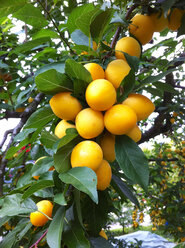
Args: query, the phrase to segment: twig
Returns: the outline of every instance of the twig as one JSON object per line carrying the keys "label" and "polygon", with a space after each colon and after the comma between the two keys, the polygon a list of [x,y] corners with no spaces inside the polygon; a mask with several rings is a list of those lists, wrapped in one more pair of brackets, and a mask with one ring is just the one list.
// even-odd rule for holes
{"label": "twig", "polygon": [[58,27],[54,21],[51,15],[47,9],[45,7],[40,0],[37,0],[40,5],[41,5],[43,9],[47,14],[49,18],[53,24],[60,36],[62,40],[66,45],[69,49],[71,53],[71,54],[75,55],[75,52],[72,50],[68,41],[60,31]]}
{"label": "twig", "polygon": [[31,115],[37,108],[38,105],[41,101],[43,99],[44,95],[43,93],[38,93],[33,102],[27,107],[23,113],[21,113],[21,119],[17,126],[13,130],[11,138],[5,150],[3,155],[2,160],[0,167],[0,196],[4,195],[3,194],[3,185],[4,181],[3,179],[6,166],[8,162],[8,160],[4,157],[6,157],[6,153],[11,146],[13,142],[14,138],[20,131],[28,119]]}
{"label": "twig", "polygon": [[12,133],[13,131],[13,129],[9,129],[11,130],[7,130],[4,134],[2,141],[0,144],[0,150],[2,148],[8,136],[8,134]]}
{"label": "twig", "polygon": [[130,17],[130,16],[134,9],[138,7],[140,5],[138,4],[133,4],[128,10],[126,14],[125,18],[127,21]]}
{"label": "twig", "polygon": [[41,240],[45,237],[48,232],[48,228],[39,239],[29,248],[33,248],[33,247],[37,248],[37,246]]}

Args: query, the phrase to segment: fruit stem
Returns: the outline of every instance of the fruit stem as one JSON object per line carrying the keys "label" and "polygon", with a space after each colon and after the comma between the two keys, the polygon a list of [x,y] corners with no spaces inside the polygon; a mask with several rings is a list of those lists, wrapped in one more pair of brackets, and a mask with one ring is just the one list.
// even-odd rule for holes
{"label": "fruit stem", "polygon": [[54,220],[51,218],[47,215],[41,211],[40,210],[36,210],[41,213],[45,216],[50,220]]}
{"label": "fruit stem", "polygon": [[37,248],[37,246],[41,240],[45,237],[48,231],[48,228],[39,239],[29,248],[33,248],[33,247]]}

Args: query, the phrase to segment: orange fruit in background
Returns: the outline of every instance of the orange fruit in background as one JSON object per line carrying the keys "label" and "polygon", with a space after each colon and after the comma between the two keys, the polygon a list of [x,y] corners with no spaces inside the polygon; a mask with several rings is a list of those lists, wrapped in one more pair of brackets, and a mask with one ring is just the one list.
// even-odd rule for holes
{"label": "orange fruit in background", "polygon": [[179,8],[175,8],[171,10],[170,11],[168,15],[168,28],[173,31],[174,31],[178,30],[181,25],[182,17],[184,13],[184,10],[178,9]]}
{"label": "orange fruit in background", "polygon": [[144,45],[149,42],[152,38],[154,32],[155,26],[154,22],[153,21],[150,17],[150,16],[140,14],[136,14],[131,20],[132,22],[129,26],[129,30],[130,34],[134,36],[142,45]]}
{"label": "orange fruit in background", "polygon": [[112,83],[115,88],[117,89],[120,85],[122,81],[129,73],[131,68],[130,67],[127,62],[121,59],[117,59],[112,61],[111,61],[108,65],[105,71],[105,78]]}
{"label": "orange fruit in background", "polygon": [[113,162],[115,159],[115,135],[112,134],[108,132],[107,132],[101,137],[100,141],[100,145],[103,151],[103,157],[110,162]]}
{"label": "orange fruit in background", "polygon": [[141,47],[138,41],[132,37],[123,37],[116,43],[115,50],[115,55],[117,59],[121,59],[126,60],[125,56],[124,56],[123,52],[127,53],[131,56],[135,56],[139,58],[140,58],[141,52]]}
{"label": "orange fruit in background", "polygon": [[[44,215],[45,214],[49,217],[51,218],[52,215],[52,210],[53,210],[53,204],[49,201],[48,200],[43,200],[38,202],[39,202],[36,204],[39,211],[35,211],[35,212],[33,212],[30,214],[30,220],[33,226],[34,225],[34,226],[44,226],[47,223],[48,220],[50,220]],[[44,214],[41,213],[42,211]],[[41,212],[38,212],[41,211]]]}
{"label": "orange fruit in background", "polygon": [[164,16],[164,13],[162,12],[158,12],[151,14],[150,17],[154,23],[154,31],[156,32],[160,32],[164,30],[164,29],[168,27],[168,18]]}
{"label": "orange fruit in background", "polygon": [[108,131],[113,134],[118,135],[122,135],[127,133],[136,125],[137,119],[136,113],[135,113],[133,109],[128,106],[126,106],[122,104],[119,104],[115,105],[105,112],[104,119],[105,126]]}
{"label": "orange fruit in background", "polygon": [[74,167],[88,167],[95,171],[96,170],[97,170],[102,161],[103,157],[103,152],[101,148],[96,142],[88,140],[85,140],[76,145],[72,151],[71,156],[71,166]]}
{"label": "orange fruit in background", "polygon": [[97,170],[95,171],[97,176],[97,189],[100,190],[105,190],[110,184],[112,176],[112,172],[111,168],[109,164],[106,160],[102,160],[102,161]]}
{"label": "orange fruit in background", "polygon": [[143,95],[135,93],[131,94],[121,103],[128,106],[133,109],[137,116],[138,121],[146,119],[155,109],[155,105],[152,103],[150,99]]}
{"label": "orange fruit in background", "polygon": [[66,130],[69,128],[76,128],[74,124],[69,123],[65,120],[61,120],[57,125],[54,132],[57,137],[60,138],[64,137],[66,134]]}
{"label": "orange fruit in background", "polygon": [[133,128],[127,133],[125,134],[128,136],[133,140],[136,142],[137,142],[141,139],[142,135],[140,128],[139,129],[138,125],[134,125],[136,126]]}
{"label": "orange fruit in background", "polygon": [[104,128],[104,121],[103,114],[99,111],[94,110],[90,108],[86,108],[86,109],[81,110],[78,114],[75,121],[76,127],[77,130],[81,137],[88,139],[94,138],[96,137],[103,132]]}
{"label": "orange fruit in background", "polygon": [[99,235],[107,240],[108,240],[108,238],[104,230],[102,229],[99,233]]}
{"label": "orange fruit in background", "polygon": [[28,103],[32,103],[34,99],[35,98],[29,97],[28,99]]}
{"label": "orange fruit in background", "polygon": [[19,107],[18,109],[17,107],[15,111],[19,113],[20,113],[24,112],[25,108],[26,107]]}
{"label": "orange fruit in background", "polygon": [[113,85],[108,80],[102,79],[98,79],[93,81],[88,85],[88,86],[85,94],[86,100],[88,104],[91,108],[95,110],[102,111],[109,109],[116,101],[116,91]]}
{"label": "orange fruit in background", "polygon": [[105,78],[105,74],[103,69],[99,64],[95,63],[88,63],[83,66],[90,72],[90,73],[93,80],[99,79],[103,79]]}
{"label": "orange fruit in background", "polygon": [[52,110],[56,116],[62,119],[69,120],[74,120],[77,114],[79,113],[82,108],[82,106],[78,99],[72,96],[71,93],[72,92],[60,92],[62,93],[58,93],[51,98],[49,102]]}

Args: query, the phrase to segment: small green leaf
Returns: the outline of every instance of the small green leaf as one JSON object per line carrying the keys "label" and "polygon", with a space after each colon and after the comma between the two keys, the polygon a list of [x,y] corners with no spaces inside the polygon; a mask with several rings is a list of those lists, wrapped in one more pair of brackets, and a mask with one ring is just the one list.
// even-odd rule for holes
{"label": "small green leaf", "polygon": [[70,59],[69,58],[66,62],[65,67],[65,71],[68,76],[73,80],[74,88],[74,95],[84,98],[85,94],[85,91],[88,85],[92,80],[91,74],[90,74],[88,70],[87,71],[83,65],[79,63],[74,60]]}
{"label": "small green leaf", "polygon": [[15,194],[13,195],[9,195],[4,198],[4,200],[2,208],[0,210],[0,218],[7,216],[16,216],[20,214],[27,214],[32,212],[36,210],[37,209],[35,204],[30,198],[29,201],[29,208],[28,206],[28,202],[24,201],[23,203],[22,200],[22,195],[20,194]]}
{"label": "small green leaf", "polygon": [[123,80],[120,85],[120,87],[123,87],[123,92],[121,95],[121,90],[118,90],[117,93],[117,102],[119,103],[126,99],[127,97],[132,91],[135,85],[135,74],[133,70],[131,69],[129,73]]}
{"label": "small green leaf", "polygon": [[133,193],[128,187],[126,183],[121,180],[122,179],[115,175],[112,175],[112,181],[113,187],[118,187],[119,191],[121,191],[122,195],[123,193],[124,195],[125,196],[132,202],[139,207],[139,203],[136,197]]}
{"label": "small green leaf", "polygon": [[41,134],[40,142],[41,140],[41,142],[46,148],[51,149],[55,143],[59,140],[59,138],[53,134],[49,133],[51,132],[43,131]]}
{"label": "small green leaf", "polygon": [[71,33],[77,29],[78,29],[77,24],[77,19],[84,14],[90,12],[88,11],[92,11],[94,9],[94,5],[92,4],[84,4],[78,7],[73,9],[73,10],[69,16],[67,23],[67,26],[70,33]]}
{"label": "small green leaf", "polygon": [[19,53],[23,53],[28,51],[31,52],[29,51],[33,52],[32,49],[33,49],[43,44],[44,44],[50,40],[49,37],[44,37],[40,38],[26,42],[18,46],[16,46],[16,48],[10,52],[10,55],[14,53],[18,54]]}
{"label": "small green leaf", "polygon": [[75,167],[65,173],[61,173],[59,176],[59,177],[64,183],[71,184],[76,188],[81,191],[89,195],[94,202],[97,203],[98,203],[97,186],[97,179],[96,175],[94,171],[87,167]]}
{"label": "small green leaf", "polygon": [[65,198],[64,193],[57,193],[54,198],[54,202],[60,205],[65,206],[67,205],[67,202]]}
{"label": "small green leaf", "polygon": [[48,230],[47,237],[46,235],[47,240],[47,244],[48,244],[50,248],[60,248],[61,246],[61,240],[63,228],[65,213],[65,209],[64,207],[60,207],[57,211],[50,224]]}
{"label": "small green leaf", "polygon": [[51,109],[49,105],[45,105],[47,106],[42,107],[33,113],[27,121],[24,128],[26,129],[29,128],[37,128],[41,127],[45,125],[49,122],[55,118],[55,116]]}
{"label": "small green leaf", "polygon": [[93,22],[91,23],[90,28],[91,35],[92,37],[97,43],[97,45],[102,38],[104,33],[110,22],[113,15],[114,11],[113,9],[108,9],[104,11],[97,15]]}
{"label": "small green leaf", "polygon": [[44,17],[41,13],[41,12],[38,7],[35,7],[31,4],[28,3],[25,5],[13,14],[13,17],[18,19],[28,24],[37,28],[40,28],[46,26],[48,23]]}
{"label": "small green leaf", "polygon": [[65,69],[65,63],[63,62],[54,62],[56,63],[51,63],[41,67],[35,72],[35,77],[42,73],[47,71],[51,69],[54,69],[60,73],[64,73]]}
{"label": "small green leaf", "polygon": [[149,179],[149,172],[148,163],[147,159],[144,154],[140,148],[132,139],[125,135],[121,135],[123,136],[116,136],[116,143],[115,147],[116,155],[116,159],[120,167],[123,171],[127,177],[135,183],[137,183],[145,190],[147,190],[147,187]]}
{"label": "small green leaf", "polygon": [[178,94],[179,92],[175,90],[173,86],[166,83],[158,82],[153,83],[153,85],[158,89],[164,91],[169,92],[173,94]]}
{"label": "small green leaf", "polygon": [[36,39],[44,37],[48,37],[56,39],[61,37],[54,31],[49,29],[42,29],[40,30],[32,36],[32,39]]}
{"label": "small green leaf", "polygon": [[124,55],[127,61],[127,62],[131,68],[134,72],[137,72],[139,68],[139,62],[140,62],[139,58],[135,56],[131,56],[128,54],[124,52]]}
{"label": "small green leaf", "polygon": [[99,247],[104,248],[111,248],[115,247],[113,246],[105,239],[101,237],[96,237],[98,238],[90,238],[91,248],[101,248]]}
{"label": "small green leaf", "polygon": [[6,155],[6,159],[8,159],[12,158],[14,154],[18,151],[24,146],[25,146],[30,142],[30,138],[28,136],[27,138],[20,142],[19,145],[10,147],[7,152]]}
{"label": "small green leaf", "polygon": [[86,238],[83,230],[79,224],[71,221],[69,223],[66,219],[67,226],[67,230],[63,233],[63,240],[67,247],[74,248],[90,248],[90,244],[88,240]]}
{"label": "small green leaf", "polygon": [[42,73],[41,73],[35,77],[35,82],[39,91],[44,92],[42,93],[53,95],[60,92],[68,91],[72,91],[72,87],[73,88],[71,80],[64,74],[59,73],[59,72],[54,69],[51,69]]}
{"label": "small green leaf", "polygon": [[5,16],[6,17],[10,14],[14,13],[15,12],[21,8],[26,4],[27,4],[27,1],[25,0],[1,0],[0,5],[0,18]]}
{"label": "small green leaf", "polygon": [[25,192],[22,197],[22,199],[26,199],[32,195],[36,192],[42,189],[50,187],[53,187],[54,185],[53,181],[49,180],[43,180],[39,181],[33,185],[27,190]]}
{"label": "small green leaf", "polygon": [[81,30],[78,29],[76,30],[71,34],[71,38],[75,44],[79,45],[83,45],[89,47],[89,43],[92,48],[92,40],[81,31]]}

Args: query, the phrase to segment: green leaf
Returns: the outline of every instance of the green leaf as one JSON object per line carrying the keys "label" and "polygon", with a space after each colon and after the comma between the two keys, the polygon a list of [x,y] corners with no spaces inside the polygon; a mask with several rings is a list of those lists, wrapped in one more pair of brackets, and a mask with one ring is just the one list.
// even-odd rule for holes
{"label": "green leaf", "polygon": [[122,81],[120,85],[120,87],[123,87],[123,91],[122,95],[120,92],[122,91],[118,90],[117,93],[117,102],[119,103],[126,99],[127,97],[132,91],[135,85],[135,74],[133,70],[131,69],[129,73]]}
{"label": "green leaf", "polygon": [[6,17],[10,14],[14,13],[15,12],[21,8],[26,4],[27,4],[27,1],[25,0],[1,0],[0,5],[0,18],[2,17]]}
{"label": "green leaf", "polygon": [[79,45],[83,45],[89,47],[89,44],[92,48],[92,40],[87,36],[83,33],[82,32],[82,31],[78,29],[76,30],[71,34],[71,38],[75,44]]}
{"label": "green leaf", "polygon": [[17,53],[21,53],[28,52],[26,51],[32,52],[34,48],[38,47],[38,46],[43,44],[49,41],[50,39],[47,37],[44,37],[37,39],[26,42],[18,46],[16,46],[16,48],[10,52],[10,55],[14,53],[19,54]]}
{"label": "green leaf", "polygon": [[161,73],[155,76],[150,76],[144,79],[142,82],[143,85],[150,84],[151,84],[158,81],[167,75],[175,70],[177,70],[177,68],[173,68],[175,69],[171,69]]}
{"label": "green leaf", "polygon": [[63,240],[67,247],[74,248],[90,248],[90,244],[88,240],[86,238],[83,230],[80,225],[76,222],[77,223],[70,221],[69,223],[66,219],[67,225],[67,229],[63,234]]}
{"label": "green leaf", "polygon": [[133,193],[128,187],[126,183],[121,180],[122,179],[115,175],[112,175],[112,181],[113,187],[117,188],[118,186],[119,192],[120,190],[123,195],[124,193],[124,197],[125,196],[132,202],[139,207],[139,203],[136,197]]}
{"label": "green leaf", "polygon": [[80,136],[79,135],[76,129],[74,128],[70,128],[66,130],[66,135],[60,139],[57,143],[55,143],[53,147],[54,151],[55,151],[64,146],[76,138]]}
{"label": "green leaf", "polygon": [[18,193],[19,194],[9,195],[4,198],[3,206],[0,210],[0,218],[7,216],[16,216],[20,214],[27,214],[32,212],[36,210],[37,209],[35,203],[30,199],[27,201],[22,202],[22,195]]}
{"label": "green leaf", "polygon": [[65,69],[65,63],[63,62],[54,62],[56,63],[51,63],[41,67],[35,72],[35,77],[39,75],[39,74],[47,71],[51,69],[54,69],[60,73],[64,73]]}
{"label": "green leaf", "polygon": [[105,239],[101,237],[96,237],[98,238],[90,238],[91,248],[101,248],[99,247],[104,248],[111,248],[115,247],[113,246]]}
{"label": "green leaf", "polygon": [[80,197],[81,193],[79,190],[75,189],[74,192],[74,197],[75,207],[78,219],[79,222],[82,227],[83,228],[84,228],[83,221],[81,206],[81,201]]}
{"label": "green leaf", "polygon": [[173,6],[176,1],[177,0],[163,0],[161,4],[162,10],[163,8],[164,13],[167,13],[169,9]]}
{"label": "green leaf", "polygon": [[97,236],[99,236],[99,233],[103,227],[104,227],[107,222],[108,216],[109,211],[110,213],[110,201],[111,203],[110,197],[107,191],[106,190],[104,191],[98,191],[98,199],[99,201],[97,205],[95,202],[94,202],[88,197],[84,197],[82,203],[81,201],[82,211],[82,215],[84,222],[84,224],[87,224],[90,235],[94,237]]}
{"label": "green leaf", "polygon": [[113,9],[108,9],[97,15],[93,22],[91,23],[90,28],[91,35],[92,37],[97,43],[97,45],[102,38],[104,33],[110,22],[113,15],[114,11]]}
{"label": "green leaf", "polygon": [[53,134],[49,133],[51,132],[43,131],[41,134],[40,142],[41,140],[41,142],[46,148],[51,149],[55,143],[59,140],[59,138]]}
{"label": "green leaf", "polygon": [[28,3],[25,5],[13,14],[13,17],[18,19],[28,24],[37,28],[41,28],[47,25],[48,23],[44,17],[41,13],[41,12],[38,7],[35,7],[31,4]]}
{"label": "green leaf", "polygon": [[17,237],[19,241],[25,236],[29,229],[31,229],[33,225],[32,224],[29,219],[27,220],[28,222],[24,228],[17,234]]}
{"label": "green leaf", "polygon": [[55,116],[51,109],[49,105],[45,105],[47,106],[42,107],[33,113],[27,121],[24,128],[26,129],[29,128],[37,128],[41,127],[45,125],[49,122],[55,118]]}
{"label": "green leaf", "polygon": [[116,155],[116,159],[120,167],[123,171],[127,177],[135,183],[137,183],[145,190],[147,190],[147,187],[149,179],[149,172],[148,163],[147,159],[144,154],[140,148],[132,139],[125,135],[121,135],[123,136],[116,136],[116,142],[115,147]]}
{"label": "green leaf", "polygon": [[97,180],[96,173],[91,169],[87,167],[75,167],[65,173],[61,173],[59,176],[59,177],[64,183],[71,184],[76,188],[81,191],[89,195],[94,202],[97,203],[98,203],[97,186]]}
{"label": "green leaf", "polygon": [[163,91],[172,93],[173,94],[178,94],[179,92],[175,90],[173,86],[166,83],[158,82],[153,83],[153,85],[158,89]]}
{"label": "green leaf", "polygon": [[73,10],[69,16],[67,23],[67,27],[70,33],[71,33],[76,29],[78,29],[77,24],[77,19],[81,17],[80,16],[88,12],[93,10],[94,9],[94,5],[92,4],[83,4],[83,5],[78,7]]}
{"label": "green leaf", "polygon": [[67,205],[67,202],[65,198],[64,193],[57,193],[54,198],[54,202],[60,205],[65,206]]}
{"label": "green leaf", "polygon": [[93,21],[97,15],[101,13],[102,12],[99,8],[95,8],[90,11],[83,13],[80,17],[76,19],[76,24],[78,28],[79,29],[88,37],[90,37],[90,26]]}
{"label": "green leaf", "polygon": [[127,61],[127,62],[131,68],[134,72],[137,72],[139,68],[139,62],[140,62],[139,58],[135,56],[131,56],[128,54],[124,52],[124,55]]}
{"label": "green leaf", "polygon": [[9,221],[10,217],[6,216],[0,219],[0,227],[5,224],[5,223]]}
{"label": "green leaf", "polygon": [[47,244],[48,244],[50,248],[60,248],[61,246],[61,240],[63,228],[65,213],[65,209],[64,207],[60,207],[57,211],[50,224],[48,230],[47,237],[46,235],[47,240]]}
{"label": "green leaf", "polygon": [[66,62],[65,67],[66,74],[73,80],[74,88],[74,95],[84,98],[85,92],[86,89],[88,85],[92,80],[91,74],[90,74],[88,70],[87,71],[83,65],[79,63],[74,60],[70,59],[69,58]]}
{"label": "green leaf", "polygon": [[60,38],[60,37],[57,32],[54,31],[49,29],[42,29],[40,30],[32,36],[33,41],[35,39],[36,39],[44,37],[49,37],[55,39]]}
{"label": "green leaf", "polygon": [[179,29],[178,28],[177,37],[178,37],[185,34],[185,14],[184,14],[181,20],[181,25]]}
{"label": "green leaf", "polygon": [[68,91],[72,91],[72,87],[73,88],[71,80],[64,74],[59,73],[59,72],[54,69],[51,69],[42,73],[41,73],[35,77],[35,80],[38,90],[46,94],[54,95],[55,94],[61,92]]}
{"label": "green leaf", "polygon": [[42,189],[50,187],[53,187],[54,185],[53,181],[49,180],[43,180],[39,181],[33,185],[27,190],[25,192],[22,197],[23,200],[26,199],[32,195],[36,192]]}
{"label": "green leaf", "polygon": [[30,140],[31,140],[28,136],[27,138],[20,142],[19,145],[10,147],[7,152],[6,155],[6,159],[11,159],[16,152],[20,150],[23,146],[26,146],[29,142],[30,144]]}

